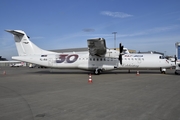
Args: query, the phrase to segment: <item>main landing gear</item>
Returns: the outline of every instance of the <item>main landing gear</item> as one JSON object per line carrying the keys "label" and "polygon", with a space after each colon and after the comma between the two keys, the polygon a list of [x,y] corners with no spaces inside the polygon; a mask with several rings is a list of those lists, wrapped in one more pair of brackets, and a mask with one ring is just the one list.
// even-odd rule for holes
{"label": "main landing gear", "polygon": [[94,72],[95,75],[98,75],[102,73],[102,69],[95,69]]}

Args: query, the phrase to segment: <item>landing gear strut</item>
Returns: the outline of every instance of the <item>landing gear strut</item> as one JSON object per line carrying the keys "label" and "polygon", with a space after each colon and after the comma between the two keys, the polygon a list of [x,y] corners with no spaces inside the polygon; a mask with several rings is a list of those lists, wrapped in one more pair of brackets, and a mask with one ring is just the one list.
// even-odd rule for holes
{"label": "landing gear strut", "polygon": [[95,75],[98,75],[102,73],[102,70],[100,69],[95,69],[94,72]]}
{"label": "landing gear strut", "polygon": [[166,74],[166,69],[164,68],[160,68],[160,72],[163,74]]}

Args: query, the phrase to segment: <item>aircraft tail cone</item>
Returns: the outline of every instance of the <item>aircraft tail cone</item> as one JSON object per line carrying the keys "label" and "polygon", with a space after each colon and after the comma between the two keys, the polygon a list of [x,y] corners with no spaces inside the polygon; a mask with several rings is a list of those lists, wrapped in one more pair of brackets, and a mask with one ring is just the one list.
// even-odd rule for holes
{"label": "aircraft tail cone", "polygon": [[138,70],[136,74],[137,76],[140,75]]}
{"label": "aircraft tail cone", "polygon": [[92,83],[92,78],[91,73],[89,76],[88,83]]}

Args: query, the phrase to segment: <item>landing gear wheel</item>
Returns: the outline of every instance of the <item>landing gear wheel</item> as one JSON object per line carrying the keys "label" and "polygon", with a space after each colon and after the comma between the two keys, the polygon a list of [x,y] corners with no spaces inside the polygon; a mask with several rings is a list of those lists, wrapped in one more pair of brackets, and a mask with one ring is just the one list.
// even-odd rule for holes
{"label": "landing gear wheel", "polygon": [[160,68],[160,72],[163,74],[166,74],[166,69],[164,68]]}
{"label": "landing gear wheel", "polygon": [[95,71],[94,69],[94,74],[97,75],[101,74],[102,72],[102,70],[100,69],[96,69]]}
{"label": "landing gear wheel", "polygon": [[161,72],[164,74],[166,74],[166,72],[164,71]]}
{"label": "landing gear wheel", "polygon": [[98,70],[94,70],[94,74],[97,75],[99,75],[99,71]]}
{"label": "landing gear wheel", "polygon": [[175,71],[175,74],[178,75],[177,71]]}

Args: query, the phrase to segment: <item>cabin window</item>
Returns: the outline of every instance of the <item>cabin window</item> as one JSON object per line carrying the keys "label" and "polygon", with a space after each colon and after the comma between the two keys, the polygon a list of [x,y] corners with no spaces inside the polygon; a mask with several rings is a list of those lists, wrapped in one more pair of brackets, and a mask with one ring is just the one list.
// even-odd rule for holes
{"label": "cabin window", "polygon": [[130,60],[130,58],[127,59]]}
{"label": "cabin window", "polygon": [[98,57],[97,60],[98,61],[99,61]]}
{"label": "cabin window", "polygon": [[141,59],[144,60],[144,58]]}
{"label": "cabin window", "polygon": [[104,58],[104,61],[106,61],[106,58]]}
{"label": "cabin window", "polygon": [[131,60],[134,60],[132,57]]}
{"label": "cabin window", "polygon": [[102,58],[100,58],[100,61],[102,61]]}
{"label": "cabin window", "polygon": [[95,61],[95,58],[93,58],[93,61]]}
{"label": "cabin window", "polygon": [[41,55],[41,57],[47,57],[47,55]]}
{"label": "cabin window", "polygon": [[135,60],[137,60],[136,57]]}
{"label": "cabin window", "polygon": [[92,60],[90,57],[90,62]]}

